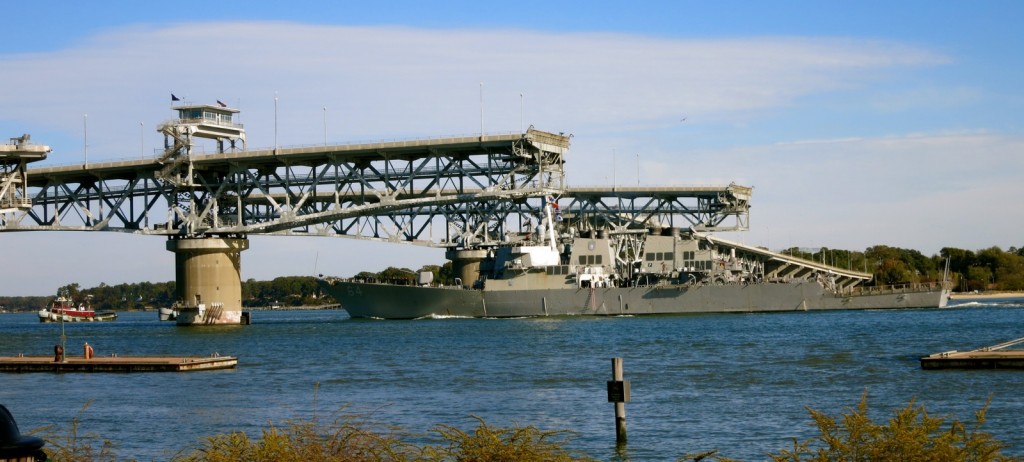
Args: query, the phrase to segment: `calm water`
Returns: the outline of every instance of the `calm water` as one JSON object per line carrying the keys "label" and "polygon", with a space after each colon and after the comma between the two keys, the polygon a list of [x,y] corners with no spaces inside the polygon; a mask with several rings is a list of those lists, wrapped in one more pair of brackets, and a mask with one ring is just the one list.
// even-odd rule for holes
{"label": "calm water", "polygon": [[[408,321],[349,320],[343,311],[255,312],[252,326],[185,328],[156,321],[156,313],[122,313],[117,322],[66,325],[69,352],[80,354],[83,341],[94,345],[97,355],[237,355],[240,359],[236,370],[184,373],[90,374],[0,374],[0,401],[12,411],[24,433],[47,424],[67,425],[78,415],[82,430],[115,441],[121,457],[160,461],[214,433],[242,430],[254,436],[268,423],[330,415],[344,406],[410,432],[426,435],[439,422],[471,430],[475,414],[493,425],[533,425],[548,430],[571,429],[579,433],[570,445],[602,460],[673,460],[688,452],[718,449],[721,455],[747,460],[765,460],[765,454],[789,447],[792,437],[807,438],[815,434],[805,406],[835,414],[855,405],[865,389],[876,421],[915,399],[933,414],[968,420],[992,397],[985,429],[1013,447],[1007,453],[1024,456],[1024,436],[1018,431],[1024,410],[1024,371],[922,371],[917,357],[951,349],[967,350],[1024,336],[1024,298],[934,310],[827,312],[603,318],[521,319],[517,320],[443,319]],[[0,314],[0,355],[50,354],[61,333],[59,325],[38,323],[34,314]],[[611,376],[611,357],[624,357],[625,377],[632,383],[632,401],[626,405],[629,445],[623,453],[615,450],[613,406],[607,402],[605,383]]]}

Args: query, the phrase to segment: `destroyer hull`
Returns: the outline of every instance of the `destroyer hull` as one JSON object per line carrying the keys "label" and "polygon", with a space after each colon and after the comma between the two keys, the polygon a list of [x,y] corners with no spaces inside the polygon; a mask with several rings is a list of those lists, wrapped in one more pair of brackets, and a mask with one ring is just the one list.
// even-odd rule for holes
{"label": "destroyer hull", "polygon": [[461,288],[405,286],[334,280],[321,282],[324,289],[354,318],[409,319],[427,317],[492,317],[496,318],[581,315],[602,316],[743,312],[779,312],[783,311],[930,308],[947,306],[949,291],[944,289],[893,291],[842,296],[827,291],[819,284],[812,282],[678,286],[673,285],[638,287],[531,289],[509,290],[474,290]]}

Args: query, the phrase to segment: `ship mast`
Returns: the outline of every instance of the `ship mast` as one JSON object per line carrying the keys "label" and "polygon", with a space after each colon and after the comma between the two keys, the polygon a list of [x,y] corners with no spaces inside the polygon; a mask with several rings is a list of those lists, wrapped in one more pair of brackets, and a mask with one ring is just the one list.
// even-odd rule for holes
{"label": "ship mast", "polygon": [[557,248],[555,236],[555,230],[554,221],[552,215],[552,207],[557,208],[558,206],[553,197],[549,195],[545,197],[545,208],[544,206],[547,232],[548,245],[549,249],[557,253]]}

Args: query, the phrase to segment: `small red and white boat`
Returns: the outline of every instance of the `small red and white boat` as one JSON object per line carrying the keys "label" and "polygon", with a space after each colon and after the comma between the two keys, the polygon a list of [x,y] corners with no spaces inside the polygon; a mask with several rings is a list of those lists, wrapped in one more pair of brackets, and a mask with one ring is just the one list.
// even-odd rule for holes
{"label": "small red and white boat", "polygon": [[85,303],[81,303],[76,307],[71,299],[63,295],[59,295],[52,303],[50,307],[41,309],[38,313],[41,322],[75,322],[112,321],[117,318],[116,312],[107,312],[97,313]]}

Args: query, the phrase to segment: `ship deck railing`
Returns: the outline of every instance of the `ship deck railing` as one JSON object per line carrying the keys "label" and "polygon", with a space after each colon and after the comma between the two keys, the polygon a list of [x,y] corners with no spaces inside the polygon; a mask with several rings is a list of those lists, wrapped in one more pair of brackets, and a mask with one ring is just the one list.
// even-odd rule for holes
{"label": "ship deck railing", "polygon": [[[417,286],[415,280],[403,278],[384,278],[362,277],[353,277],[351,278],[336,278],[335,280],[343,282],[363,283],[368,284],[392,285],[407,286]],[[425,287],[440,288],[463,288],[463,286],[457,284],[449,285],[435,283],[431,283]]]}
{"label": "ship deck railing", "polygon": [[943,289],[943,282],[928,282],[926,283],[908,283],[878,286],[864,286],[851,288],[842,292],[845,295],[884,295],[889,294],[912,293],[929,292]]}

